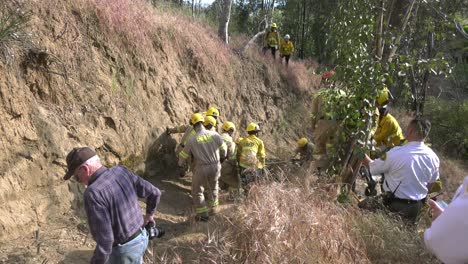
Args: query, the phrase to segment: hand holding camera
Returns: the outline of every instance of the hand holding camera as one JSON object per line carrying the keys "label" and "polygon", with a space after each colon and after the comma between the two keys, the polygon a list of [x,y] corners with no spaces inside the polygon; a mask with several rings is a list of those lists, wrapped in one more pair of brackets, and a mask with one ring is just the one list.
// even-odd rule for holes
{"label": "hand holding camera", "polygon": [[145,226],[145,228],[148,234],[150,240],[154,239],[155,238],[160,238],[165,235],[165,230],[162,228],[158,226],[155,226],[155,222],[148,222]]}

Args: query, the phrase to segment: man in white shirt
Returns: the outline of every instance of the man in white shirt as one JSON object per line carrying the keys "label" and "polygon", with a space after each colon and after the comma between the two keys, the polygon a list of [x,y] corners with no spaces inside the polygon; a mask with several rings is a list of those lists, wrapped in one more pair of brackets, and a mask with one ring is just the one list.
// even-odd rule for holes
{"label": "man in white shirt", "polygon": [[407,127],[405,138],[409,142],[403,146],[393,148],[387,152],[385,156],[379,159],[373,160],[366,156],[363,162],[368,166],[372,175],[384,174],[385,178],[383,186],[385,193],[383,196],[384,205],[391,211],[399,214],[403,217],[413,222],[417,220],[421,209],[424,203],[429,190],[439,177],[439,159],[435,153],[423,143],[429,133],[431,125],[428,120],[418,119],[413,119]]}
{"label": "man in white shirt", "polygon": [[424,240],[427,248],[434,254],[444,263],[448,264],[453,263],[468,263],[468,252],[466,248],[468,241],[468,175],[455,194],[449,206],[445,209],[441,208],[435,201],[429,199],[429,205],[430,205],[433,218],[432,226],[424,232]]}

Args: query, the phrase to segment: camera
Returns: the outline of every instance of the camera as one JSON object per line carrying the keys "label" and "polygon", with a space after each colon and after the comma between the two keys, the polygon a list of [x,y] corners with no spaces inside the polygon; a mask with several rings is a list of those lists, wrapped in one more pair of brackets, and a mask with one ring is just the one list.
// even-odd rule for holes
{"label": "camera", "polygon": [[158,226],[157,225],[156,227],[154,222],[148,222],[145,226],[145,228],[148,234],[150,240],[154,239],[155,238],[160,238],[165,235],[165,230]]}

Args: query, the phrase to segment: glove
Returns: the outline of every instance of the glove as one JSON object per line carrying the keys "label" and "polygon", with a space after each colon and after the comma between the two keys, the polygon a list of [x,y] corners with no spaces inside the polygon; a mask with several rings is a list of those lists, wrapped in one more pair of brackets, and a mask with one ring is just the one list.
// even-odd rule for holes
{"label": "glove", "polygon": [[172,134],[171,133],[169,127],[166,127],[166,129],[165,133],[168,135]]}

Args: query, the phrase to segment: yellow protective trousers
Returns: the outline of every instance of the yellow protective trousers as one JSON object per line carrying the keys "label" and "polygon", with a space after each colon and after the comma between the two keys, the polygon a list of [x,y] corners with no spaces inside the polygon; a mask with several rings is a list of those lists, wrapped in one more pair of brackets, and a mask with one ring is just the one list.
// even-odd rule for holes
{"label": "yellow protective trousers", "polygon": [[221,166],[219,162],[218,163],[208,164],[195,164],[195,168],[193,172],[192,183],[192,196],[193,202],[197,215],[208,215],[209,209],[215,209],[219,204],[218,196],[219,188],[218,181],[220,174]]}

